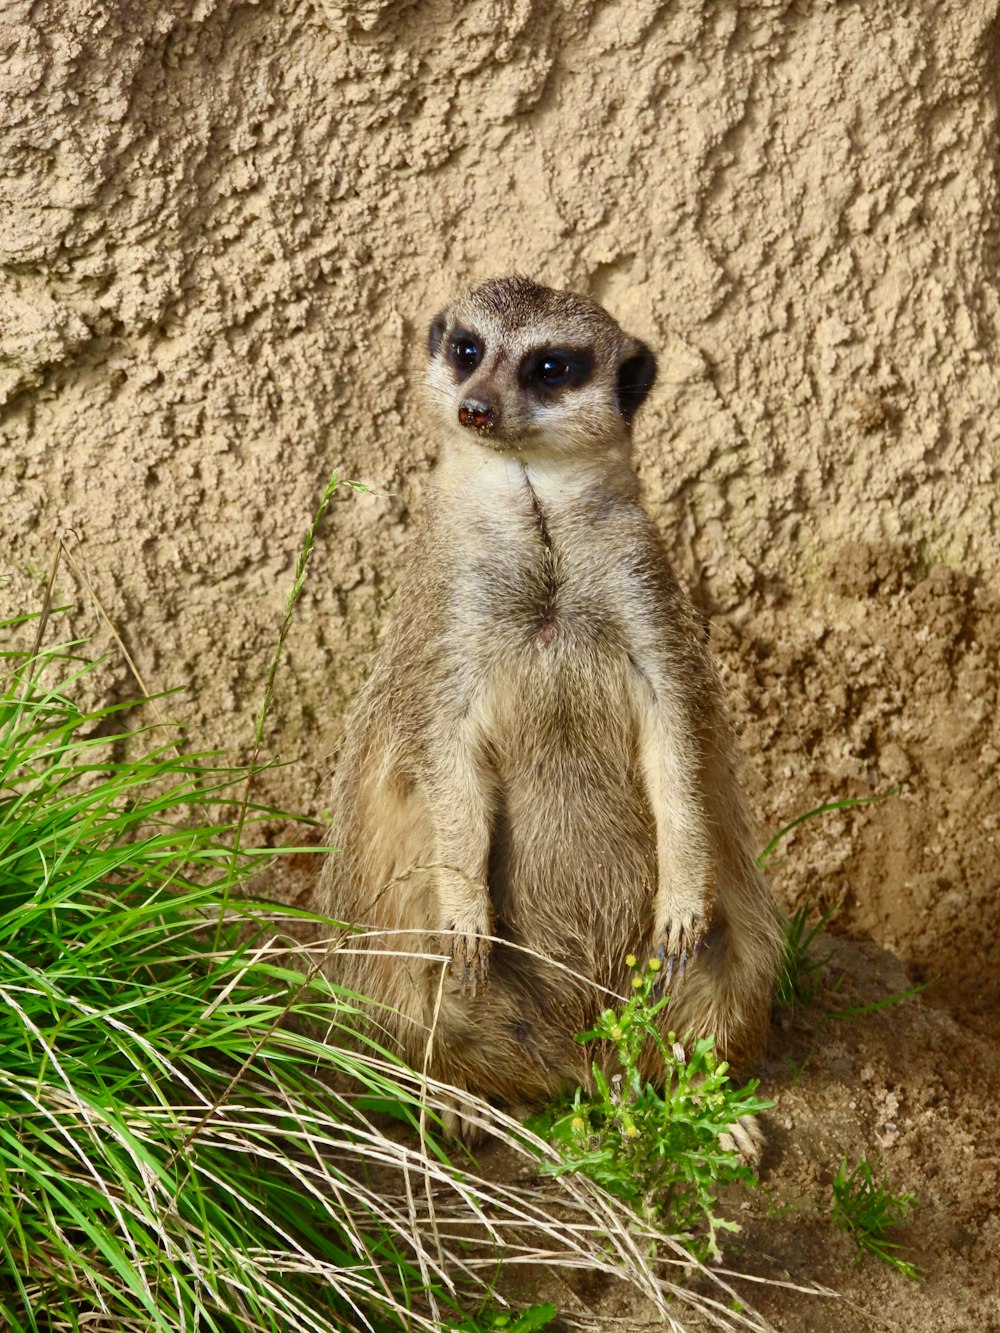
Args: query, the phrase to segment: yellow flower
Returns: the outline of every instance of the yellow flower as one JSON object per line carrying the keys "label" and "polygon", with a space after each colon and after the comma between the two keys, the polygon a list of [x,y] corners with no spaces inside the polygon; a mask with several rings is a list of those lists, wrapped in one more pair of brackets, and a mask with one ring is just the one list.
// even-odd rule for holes
{"label": "yellow flower", "polygon": [[636,956],[630,953],[626,958],[626,965],[630,968],[636,967],[637,960]]}
{"label": "yellow flower", "polygon": [[656,972],[660,970],[662,965],[660,961],[657,957],[649,958],[648,967],[651,972]]}
{"label": "yellow flower", "polygon": [[639,1136],[639,1129],[633,1124],[627,1125],[625,1130],[626,1136],[633,1139]]}
{"label": "yellow flower", "polygon": [[633,989],[638,989],[643,985],[641,976],[636,975],[632,981],[632,985]]}

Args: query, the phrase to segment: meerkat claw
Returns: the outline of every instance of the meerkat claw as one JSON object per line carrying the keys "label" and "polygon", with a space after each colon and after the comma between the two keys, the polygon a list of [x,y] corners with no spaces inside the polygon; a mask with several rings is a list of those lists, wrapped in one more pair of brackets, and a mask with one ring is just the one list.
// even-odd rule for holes
{"label": "meerkat claw", "polygon": [[747,1114],[733,1123],[719,1138],[719,1146],[727,1151],[734,1152],[739,1158],[741,1163],[756,1171],[759,1166],[765,1144],[765,1135],[756,1118]]}
{"label": "meerkat claw", "polygon": [[457,934],[452,935],[450,950],[452,976],[456,980],[460,994],[474,998],[486,988],[489,965],[489,941],[473,936]]}
{"label": "meerkat claw", "polygon": [[658,954],[660,961],[663,966],[660,983],[656,990],[665,990],[668,986],[672,978],[675,964],[675,958],[673,954],[665,955],[665,946],[661,945]]}
{"label": "meerkat claw", "polygon": [[655,988],[659,993],[668,988],[676,973],[677,981],[683,980],[688,966],[696,959],[704,940],[706,925],[700,917],[691,917],[679,923],[674,923],[664,932],[656,953],[662,969]]}

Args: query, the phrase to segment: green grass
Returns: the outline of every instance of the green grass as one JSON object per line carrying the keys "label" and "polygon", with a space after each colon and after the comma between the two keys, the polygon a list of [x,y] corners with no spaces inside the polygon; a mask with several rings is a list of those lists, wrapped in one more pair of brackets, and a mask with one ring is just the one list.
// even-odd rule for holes
{"label": "green grass", "polygon": [[779,829],[766,845],[757,858],[758,865],[763,869],[769,864],[782,842],[801,825],[826,814],[856,807],[879,803],[894,796],[900,789],[896,786],[885,792],[866,797],[843,798],[823,803],[797,816]]}
{"label": "green grass", "polygon": [[[254,903],[225,903],[232,887],[246,884],[258,858],[245,852],[233,863],[232,827],[198,820],[207,803],[224,809],[237,775],[204,756],[180,757],[172,743],[116,725],[119,709],[81,713],[72,699],[88,669],[64,653],[50,652],[9,675],[0,703],[0,1323],[13,1330],[85,1327],[96,1319],[122,1329],[328,1329],[360,1300],[389,1324],[402,1289],[421,1278],[408,1243],[379,1217],[369,1217],[369,1235],[331,1219],[327,1192],[355,1188],[346,1173],[309,1141],[330,1134],[332,1101],[339,1135],[356,1140],[366,1126],[328,1090],[338,1051],[280,1024],[292,992],[303,980],[279,939],[290,923]],[[337,1025],[342,1016],[314,983],[295,1000],[296,1012]],[[407,1099],[406,1090],[370,1069],[371,1082]],[[248,1068],[247,1057],[266,1034],[269,1055]],[[125,741],[134,752],[127,762],[113,757]],[[314,1281],[322,1266],[332,1280]]]}
{"label": "green grass", "polygon": [[[884,1170],[880,1181],[876,1176],[876,1169],[864,1158],[850,1171],[845,1157],[834,1175],[832,1216],[836,1225],[855,1238],[860,1253],[869,1252],[912,1279],[922,1277],[922,1271],[904,1256],[902,1245],[889,1239],[888,1233],[902,1224],[917,1199],[911,1193],[893,1193]],[[784,942],[775,991],[775,1002],[790,1008],[808,1005],[815,999],[823,972],[833,957],[832,953],[817,954],[816,942],[836,909],[831,908],[813,921],[808,906],[799,907],[784,924]],[[814,1055],[823,1027],[829,1021],[852,1021],[893,1006],[921,992],[927,987],[924,983],[873,1001],[824,1011],[812,1045],[802,1061],[785,1060],[796,1082]],[[757,860],[762,867],[770,861],[782,840],[802,823],[827,813],[882,801],[895,794],[895,789],[872,797],[827,802],[801,815],[783,827],[769,842]]]}
{"label": "green grass", "polygon": [[888,1239],[888,1234],[903,1223],[917,1200],[912,1193],[897,1193],[892,1190],[885,1170],[877,1179],[880,1163],[874,1167],[864,1158],[850,1171],[845,1157],[838,1168],[833,1181],[833,1219],[838,1226],[854,1238],[861,1252],[871,1253],[910,1278],[919,1278],[923,1275],[917,1266],[905,1258],[902,1244]]}
{"label": "green grass", "polygon": [[[816,954],[816,946],[820,935],[835,913],[836,906],[830,908],[813,921],[808,905],[798,908],[783,924],[783,946],[775,988],[775,1002],[790,1008],[809,1005],[815,997],[823,971],[832,959],[832,953]],[[759,867],[764,868],[770,863],[783,840],[802,824],[830,813],[881,802],[895,795],[899,789],[895,787],[886,792],[867,797],[847,798],[826,802],[799,815],[781,828],[770,840],[757,858]],[[920,985],[868,1005],[852,1006],[830,1012],[825,1017],[837,1019],[852,1019],[889,1006],[920,992],[925,987]]]}

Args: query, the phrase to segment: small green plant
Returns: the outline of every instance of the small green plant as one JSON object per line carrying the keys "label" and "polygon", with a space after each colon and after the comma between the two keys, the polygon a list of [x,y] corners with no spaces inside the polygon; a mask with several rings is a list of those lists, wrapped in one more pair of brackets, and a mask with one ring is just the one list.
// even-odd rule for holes
{"label": "small green plant", "polygon": [[798,1083],[812,1060],[816,1052],[816,1042],[814,1041],[801,1059],[797,1060],[789,1056],[782,1056],[783,1063],[790,1073],[792,1085]]}
{"label": "small green plant", "polygon": [[[833,914],[833,908],[810,924],[808,907],[801,907],[783,924],[784,943],[775,992],[775,1002],[793,1008],[811,1003],[817,991],[820,975],[832,958],[832,953],[817,955],[813,949],[818,936]],[[823,1020],[851,1021],[891,1007],[922,992],[929,983],[921,983],[877,1000],[828,1010],[823,1015]],[[839,989],[841,978],[831,987],[835,991]]]}
{"label": "small green plant", "polygon": [[[738,1231],[737,1224],[716,1214],[717,1189],[732,1182],[756,1183],[729,1133],[735,1123],[772,1105],[756,1096],[756,1080],[737,1090],[730,1085],[727,1063],[716,1059],[712,1037],[689,1041],[687,1050],[672,1032],[662,1035],[660,1015],[669,1003],[669,995],[655,996],[660,962],[653,958],[644,970],[634,972],[632,995],[620,1010],[604,1010],[593,1030],[579,1035],[578,1041],[603,1043],[616,1056],[620,1071],[608,1077],[596,1061],[592,1067],[594,1092],[578,1089],[569,1106],[556,1107],[531,1121],[533,1127],[556,1146],[561,1161],[545,1164],[551,1174],[580,1171],[629,1204],[638,1215],[671,1231],[696,1259],[719,1258],[718,1231]],[[662,1091],[643,1077],[639,1067],[650,1047],[656,1049],[666,1075]]]}
{"label": "small green plant", "polygon": [[843,1021],[853,1021],[872,1013],[892,1007],[924,991],[929,983],[925,982],[894,993],[881,999],[864,1004],[849,1005],[839,1009],[830,1010],[823,1016],[829,1020]]}
{"label": "small green plant", "polygon": [[773,836],[760,853],[757,859],[758,866],[763,869],[768,865],[783,840],[802,824],[829,813],[871,804],[876,804],[888,799],[899,791],[898,785],[885,792],[866,797],[852,797],[826,802],[797,816],[784,826]]}
{"label": "small green plant", "polygon": [[864,1158],[849,1172],[846,1157],[841,1162],[833,1181],[833,1218],[836,1224],[855,1239],[860,1251],[868,1251],[909,1277],[916,1279],[922,1276],[921,1270],[903,1256],[902,1245],[887,1238],[887,1233],[904,1222],[909,1210],[918,1202],[912,1193],[893,1193],[884,1170],[879,1181],[876,1177],[880,1162],[875,1168]]}

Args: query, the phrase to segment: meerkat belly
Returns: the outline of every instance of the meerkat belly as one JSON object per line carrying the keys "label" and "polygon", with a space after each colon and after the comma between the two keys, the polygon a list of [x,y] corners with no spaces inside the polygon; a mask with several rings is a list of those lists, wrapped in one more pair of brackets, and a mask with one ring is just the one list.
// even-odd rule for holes
{"label": "meerkat belly", "polygon": [[575,637],[557,622],[549,634],[545,624],[523,650],[507,658],[495,722],[494,766],[498,783],[498,806],[491,844],[490,887],[500,927],[516,940],[601,980],[619,969],[625,942],[635,949],[648,931],[656,876],[655,831],[640,772],[632,670],[626,652],[587,635]]}

